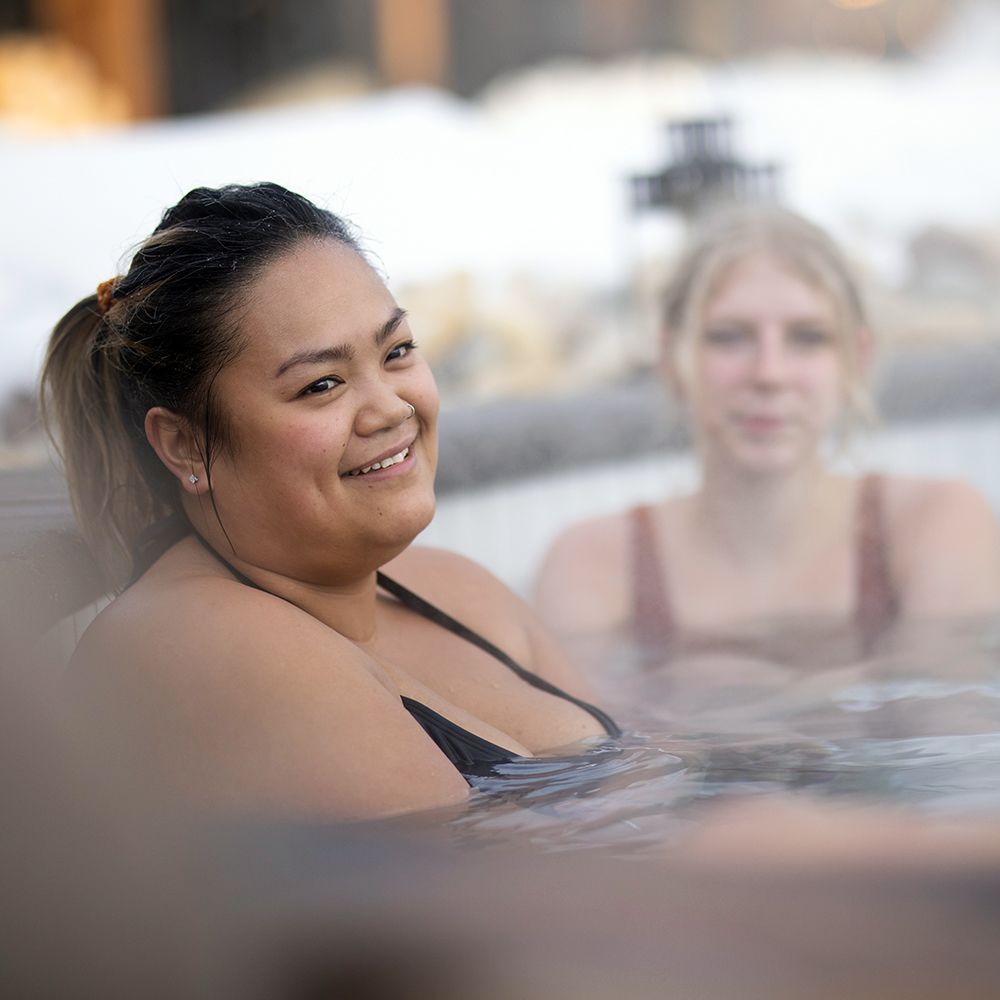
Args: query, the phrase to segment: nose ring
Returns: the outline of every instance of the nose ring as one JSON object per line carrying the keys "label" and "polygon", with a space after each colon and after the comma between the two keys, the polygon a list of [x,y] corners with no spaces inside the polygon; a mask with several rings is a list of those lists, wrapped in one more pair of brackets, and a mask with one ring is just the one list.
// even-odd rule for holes
{"label": "nose ring", "polygon": [[409,408],[409,413],[407,419],[411,418],[411,417],[415,416],[416,410],[412,403],[406,403]]}

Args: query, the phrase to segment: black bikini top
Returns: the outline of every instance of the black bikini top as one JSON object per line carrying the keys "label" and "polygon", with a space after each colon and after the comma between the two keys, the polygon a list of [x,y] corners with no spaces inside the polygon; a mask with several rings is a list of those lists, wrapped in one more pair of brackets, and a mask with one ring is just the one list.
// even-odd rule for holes
{"label": "black bikini top", "polygon": [[611,737],[621,737],[621,730],[608,714],[599,708],[567,692],[522,666],[500,648],[396,581],[379,572],[377,576],[378,585],[410,610],[442,627],[493,656],[524,681],[537,689],[568,701],[594,717]]}
{"label": "black bikini top", "polygon": [[[438,748],[467,780],[478,777],[490,777],[496,766],[518,760],[522,757],[463,728],[417,700],[401,695],[402,704]],[[595,718],[612,738],[620,736],[621,730],[610,716],[595,706],[572,695],[520,665],[500,648],[404,586],[379,572],[376,577],[378,585],[408,609],[444,628],[488,653],[533,687],[572,703]],[[195,533],[195,537],[228,569],[239,582],[259,590],[263,589],[235,568]],[[160,536],[177,541],[182,536],[173,529]],[[151,563],[148,545],[142,561],[147,568]],[[138,566],[133,580],[142,574]]]}

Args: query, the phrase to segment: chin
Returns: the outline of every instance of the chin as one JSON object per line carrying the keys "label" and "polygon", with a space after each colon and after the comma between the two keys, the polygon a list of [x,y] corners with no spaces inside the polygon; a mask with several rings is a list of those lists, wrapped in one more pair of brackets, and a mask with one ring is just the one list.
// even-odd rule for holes
{"label": "chin", "polygon": [[432,493],[428,499],[408,505],[407,509],[398,513],[394,518],[393,525],[398,530],[397,537],[393,541],[399,541],[405,545],[409,544],[432,522],[436,508],[436,500]]}
{"label": "chin", "polygon": [[815,455],[818,444],[811,436],[798,433],[785,433],[772,437],[763,436],[758,438],[738,437],[728,442],[729,459],[735,465],[743,468],[748,472],[777,472],[794,469],[811,461]]}
{"label": "chin", "polygon": [[749,474],[771,475],[791,472],[808,463],[805,456],[797,450],[785,449],[775,449],[771,451],[759,451],[753,454],[745,454],[738,459],[738,464]]}
{"label": "chin", "polygon": [[422,513],[419,518],[420,523],[416,533],[418,534],[428,527],[432,522],[436,512],[436,501],[432,496],[431,500]]}

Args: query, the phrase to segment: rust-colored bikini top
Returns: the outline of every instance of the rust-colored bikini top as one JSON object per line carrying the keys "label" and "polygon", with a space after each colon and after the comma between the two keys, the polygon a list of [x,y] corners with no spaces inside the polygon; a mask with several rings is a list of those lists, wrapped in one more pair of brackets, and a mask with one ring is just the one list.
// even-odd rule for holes
{"label": "rust-colored bikini top", "polygon": [[[883,630],[898,615],[898,596],[889,568],[883,505],[883,479],[878,474],[869,474],[860,480],[855,518],[856,572],[855,600],[851,618],[858,638],[859,651],[863,656],[872,652]],[[667,652],[677,641],[680,631],[672,609],[664,571],[664,556],[655,531],[652,506],[644,505],[629,510],[632,577],[632,634],[643,649]]]}

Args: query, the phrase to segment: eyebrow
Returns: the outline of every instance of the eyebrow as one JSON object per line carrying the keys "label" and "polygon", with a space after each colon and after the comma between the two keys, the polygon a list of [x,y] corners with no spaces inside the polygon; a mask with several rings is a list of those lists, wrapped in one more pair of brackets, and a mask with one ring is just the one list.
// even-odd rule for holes
{"label": "eyebrow", "polygon": [[[293,368],[299,366],[354,360],[355,354],[354,346],[347,343],[319,349],[301,351],[288,358],[280,365],[275,374],[275,378],[279,378]],[[406,311],[398,306],[387,321],[375,332],[374,339],[376,347],[381,347],[392,335],[406,316]]]}
{"label": "eyebrow", "polygon": [[[814,324],[820,324],[829,325],[834,324],[834,319],[825,313],[816,312],[814,313],[804,313],[790,317],[787,321],[789,325]],[[745,318],[737,314],[728,314],[724,313],[716,317],[705,317],[705,325],[724,324],[749,328],[755,325],[754,321]]]}

